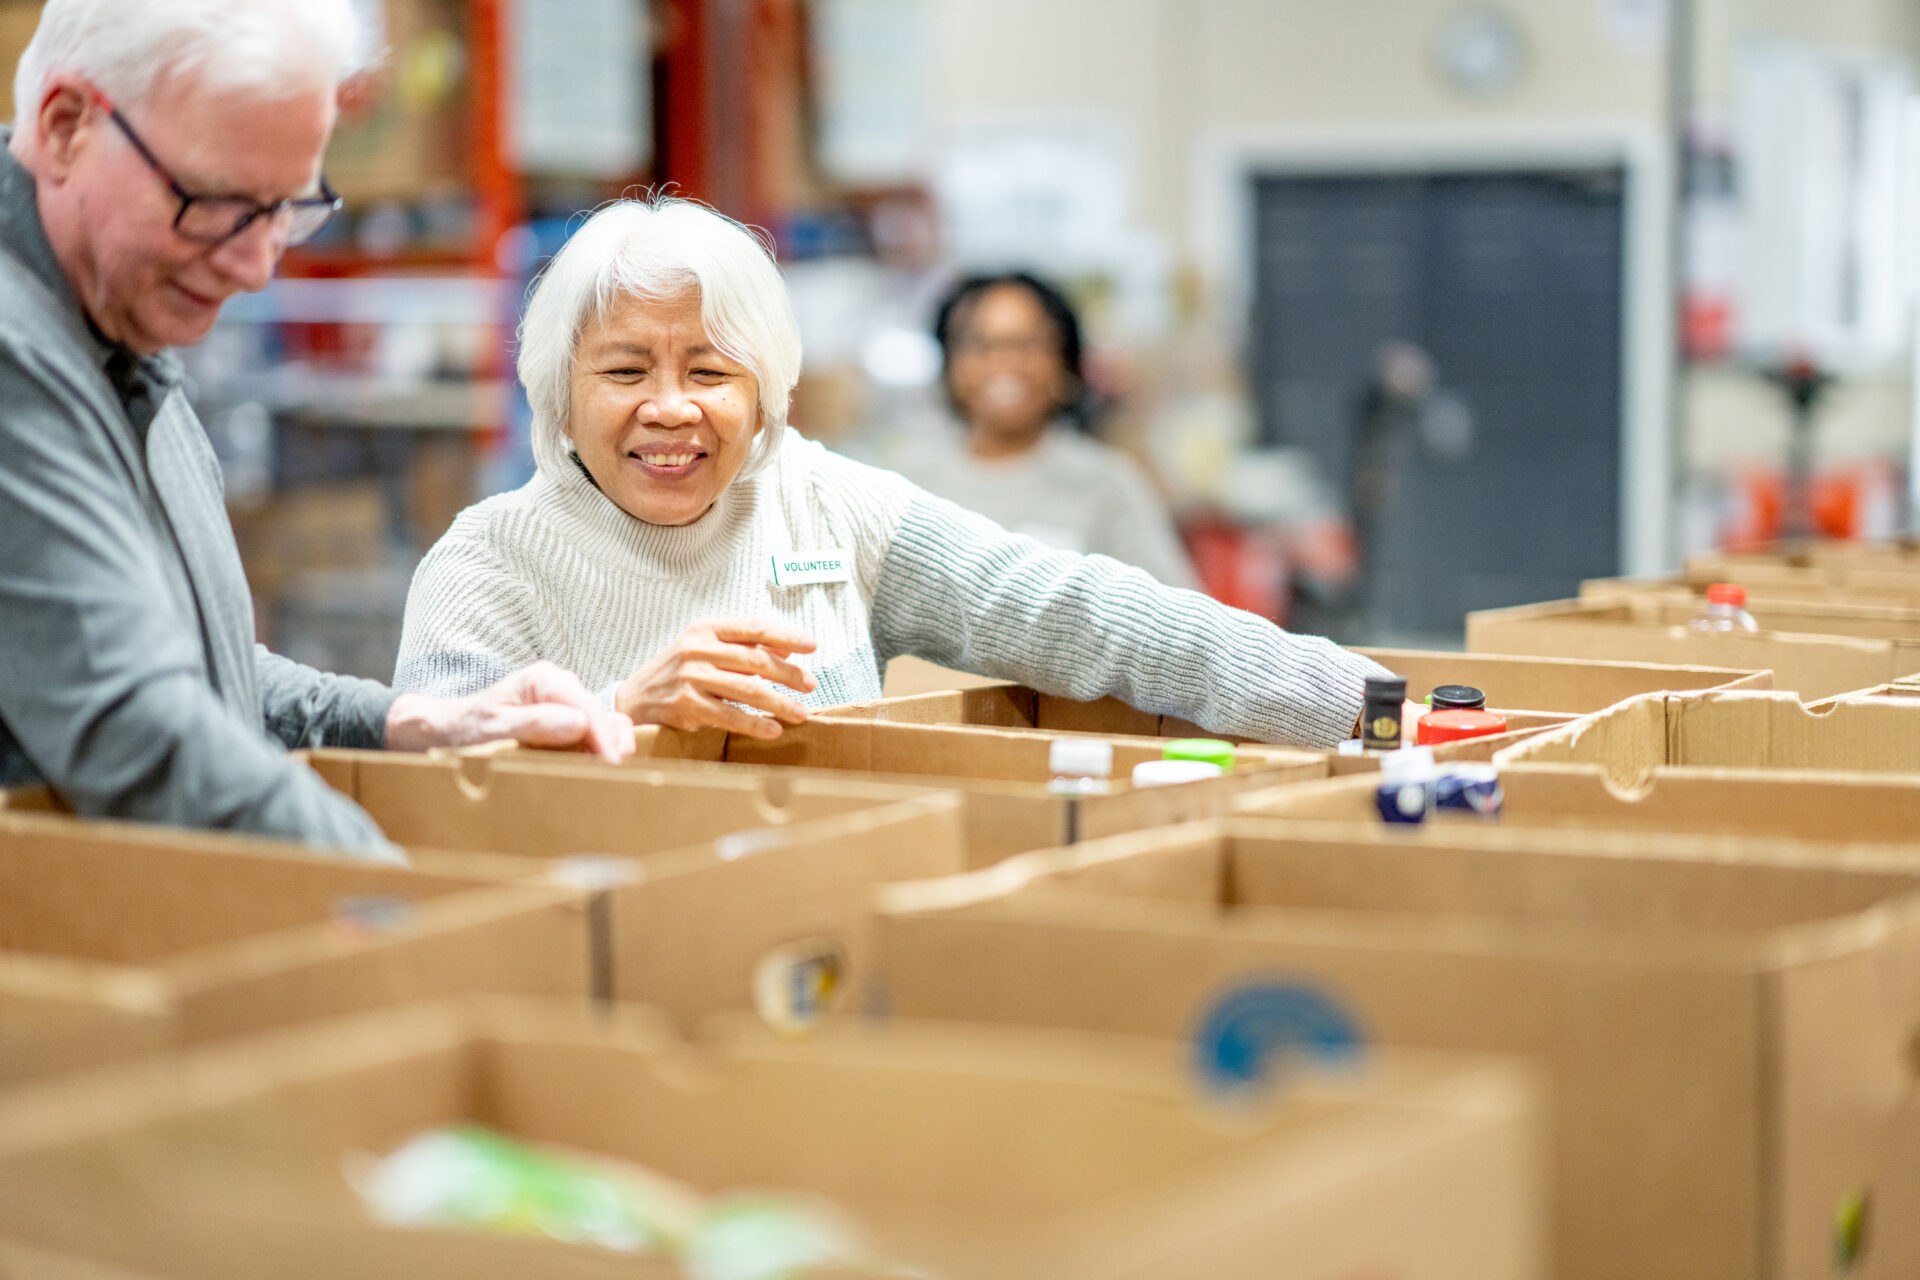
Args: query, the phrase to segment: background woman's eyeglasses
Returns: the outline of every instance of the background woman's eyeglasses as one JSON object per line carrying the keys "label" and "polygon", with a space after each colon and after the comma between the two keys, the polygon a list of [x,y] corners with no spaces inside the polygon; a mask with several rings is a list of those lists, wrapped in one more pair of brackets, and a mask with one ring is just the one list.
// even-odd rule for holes
{"label": "background woman's eyeglasses", "polygon": [[95,96],[133,147],[181,202],[172,229],[184,238],[208,246],[218,245],[242,233],[258,219],[285,219],[280,228],[286,245],[299,245],[313,238],[344,204],[322,176],[318,196],[287,198],[267,205],[243,196],[194,194],[186,190],[153,153],[114,104],[102,94]]}

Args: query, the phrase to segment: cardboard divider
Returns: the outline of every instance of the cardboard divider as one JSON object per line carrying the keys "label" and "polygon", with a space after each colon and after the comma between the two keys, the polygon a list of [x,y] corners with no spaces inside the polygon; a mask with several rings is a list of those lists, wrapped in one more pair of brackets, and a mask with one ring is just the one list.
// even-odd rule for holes
{"label": "cardboard divider", "polygon": [[585,895],[577,890],[299,856],[294,846],[231,839],[198,846],[183,833],[38,815],[0,815],[0,1082],[297,1020],[472,989],[587,997],[589,977]]}
{"label": "cardboard divider", "polygon": [[1538,764],[1585,765],[1602,770],[1619,785],[1634,786],[1657,771],[1679,769],[1711,771],[1808,771],[1854,775],[1920,774],[1920,703],[1910,698],[1868,698],[1825,702],[1815,711],[1788,693],[1736,691],[1686,695],[1654,694],[1632,699],[1595,716],[1537,736],[1500,753],[1495,762],[1505,767]]}
{"label": "cardboard divider", "polygon": [[[1772,671],[1772,686],[1815,700],[1899,678],[1920,668],[1920,629],[1903,619],[1814,617],[1804,612],[1772,613],[1760,620],[1764,628],[1780,624],[1780,628],[1757,632],[1698,632],[1689,627],[1692,607],[1682,601],[1630,595],[1548,602],[1467,614],[1467,647],[1472,652],[1697,665]],[[1850,632],[1807,630],[1812,623]]]}
{"label": "cardboard divider", "polygon": [[[1828,1274],[1834,1219],[1847,1197],[1879,1176],[1884,1130],[1916,1086],[1911,1047],[1920,1028],[1920,869],[1741,857],[1741,841],[1502,828],[1403,835],[1369,824],[1236,819],[1092,843],[961,877],[882,890],[874,943],[891,1005],[902,1017],[940,1017],[1154,1035],[1187,1035],[1224,991],[1276,977],[1329,994],[1378,1042],[1533,1054],[1549,1073],[1554,1100],[1554,1275],[1573,1280],[1662,1275],[1711,1280]],[[1364,779],[1304,789],[1363,793]]]}
{"label": "cardboard divider", "polygon": [[612,997],[648,1005],[690,1031],[701,1019],[722,1012],[755,1012],[780,1025],[803,1031],[837,1011],[865,1010],[870,994],[868,926],[874,889],[888,883],[957,874],[975,864],[967,846],[962,797],[947,792],[761,836],[724,848],[720,857],[689,854],[648,864],[637,882],[612,889],[608,895]]}
{"label": "cardboard divider", "polygon": [[1725,840],[1742,838],[1732,847],[1740,858],[1756,857],[1761,847],[1747,841],[1775,842],[1784,856],[1863,865],[1905,864],[1920,870],[1920,776],[1852,775],[1837,778],[1797,772],[1765,775],[1661,769],[1632,785],[1622,785],[1604,771],[1581,765],[1546,764],[1502,767],[1503,809],[1496,823],[1462,811],[1438,810],[1419,832],[1382,823],[1375,803],[1377,788],[1364,778],[1247,793],[1234,802],[1237,814],[1331,821],[1374,826],[1383,841],[1438,838],[1477,840],[1493,829],[1545,828],[1604,834],[1692,834]]}
{"label": "cardboard divider", "polygon": [[[885,784],[860,779],[697,775],[680,770],[606,768],[576,752],[543,752],[534,768],[521,753],[451,753],[423,755],[324,748],[305,753],[306,760],[334,788],[365,807],[389,838],[408,848],[418,867],[466,866],[466,854],[502,855],[541,862],[571,856],[645,857],[705,844],[739,832],[798,824],[896,803],[924,794],[928,788]],[[522,875],[538,866],[530,861],[520,868]]]}
{"label": "cardboard divider", "polygon": [[718,1024],[691,1047],[639,1014],[592,1021],[576,1011],[496,1001],[405,1010],[268,1037],[182,1060],[170,1074],[117,1072],[0,1100],[0,1231],[35,1248],[207,1279],[366,1280],[417,1276],[670,1277],[664,1263],[550,1240],[374,1226],[341,1173],[352,1152],[385,1153],[424,1129],[471,1121],[529,1140],[636,1162],[710,1195],[744,1187],[823,1198],[857,1223],[883,1265],[833,1268],[834,1276],[936,1274],[954,1279],[1266,1280],[1273,1275],[1416,1275],[1433,1280],[1523,1280],[1540,1275],[1537,1100],[1526,1073],[1501,1060],[1385,1052],[1341,1077],[1297,1073],[1282,1093],[1219,1112],[1194,1097],[1172,1045],[997,1028],[902,1025],[829,1034],[795,1047],[738,1024]]}
{"label": "cardboard divider", "polygon": [[1808,703],[1808,711],[1816,713],[1824,713],[1840,702],[1868,698],[1920,698],[1920,676],[1910,676],[1903,679],[1852,691],[1830,698]]}
{"label": "cardboard divider", "polygon": [[[1152,739],[1113,738],[1115,779],[1105,794],[1074,797],[1049,792],[1048,736],[1013,730],[875,721],[818,716],[769,743],[717,730],[679,731],[648,725],[637,731],[638,753],[620,768],[679,776],[850,780],[852,774],[866,781],[958,791],[965,797],[966,847],[978,864],[988,864],[1015,853],[1224,813],[1232,796],[1243,790],[1328,776],[1328,762],[1321,753],[1252,746],[1238,747],[1236,770],[1221,778],[1166,787],[1135,788],[1123,780],[1138,761],[1160,758],[1163,749]],[[489,759],[546,768],[581,768],[578,753],[489,747]],[[588,762],[588,769],[613,768]]]}

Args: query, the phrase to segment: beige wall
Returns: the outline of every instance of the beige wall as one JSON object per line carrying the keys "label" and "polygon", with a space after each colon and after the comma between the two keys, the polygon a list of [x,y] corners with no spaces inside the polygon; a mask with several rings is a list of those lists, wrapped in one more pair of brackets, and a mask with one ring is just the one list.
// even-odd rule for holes
{"label": "beige wall", "polygon": [[1500,121],[1660,119],[1665,71],[1659,56],[1626,52],[1608,42],[1592,0],[1523,0],[1510,6],[1529,36],[1529,70],[1514,91],[1493,104],[1467,100],[1447,88],[1433,66],[1434,33],[1443,18],[1461,8],[1457,0],[929,0],[933,21],[932,95],[936,122],[949,123],[985,114],[1028,112],[1108,115],[1124,124],[1138,149],[1136,196],[1140,216],[1178,245],[1186,238],[1192,209],[1186,197],[1189,147],[1209,130],[1273,126]]}
{"label": "beige wall", "polygon": [[[1023,112],[1108,116],[1122,124],[1136,145],[1135,213],[1179,249],[1190,253],[1197,233],[1191,156],[1210,134],[1225,130],[1272,130],[1399,125],[1422,129],[1480,125],[1573,130],[1599,123],[1665,129],[1668,74],[1664,50],[1636,51],[1618,46],[1602,22],[1603,0],[1507,0],[1529,38],[1529,70],[1515,90],[1494,102],[1467,101],[1444,84],[1433,66],[1435,28],[1464,5],[1458,0],[928,0],[934,19],[932,93],[936,123]],[[1920,65],[1920,0],[1696,0],[1696,99],[1708,109],[1731,105],[1736,48],[1746,37],[1775,35],[1836,46],[1897,51]],[[1777,456],[1784,439],[1785,407],[1777,392],[1748,374],[1722,368],[1685,374],[1680,395],[1679,455],[1692,466],[1713,470],[1741,457]],[[1837,457],[1904,451],[1911,390],[1905,370],[1893,369],[1836,391],[1822,428],[1822,453]]]}

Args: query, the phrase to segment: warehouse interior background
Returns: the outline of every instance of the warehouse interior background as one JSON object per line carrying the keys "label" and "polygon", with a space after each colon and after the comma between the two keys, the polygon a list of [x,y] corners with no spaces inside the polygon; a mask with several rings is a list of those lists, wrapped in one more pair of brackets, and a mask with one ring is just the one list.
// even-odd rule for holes
{"label": "warehouse interior background", "polygon": [[[1101,435],[1135,455],[1165,494],[1207,590],[1233,604],[1349,642],[1458,647],[1462,611],[1572,595],[1582,578],[1665,572],[1691,552],[1796,531],[1883,537],[1912,529],[1916,265],[1920,255],[1920,5],[1908,0],[1042,0],[366,0],[387,53],[351,91],[326,169],[349,207],[320,240],[290,253],[274,286],[229,305],[213,337],[188,354],[194,395],[220,455],[264,641],[322,668],[389,678],[412,566],[462,507],[530,475],[526,410],[511,381],[512,332],[529,280],[589,208],[634,188],[671,188],[769,232],[790,280],[807,349],[794,426],[837,447],[883,462],[898,440],[946,428],[930,319],[944,288],[969,269],[1030,267],[1063,284],[1086,320]],[[0,44],[10,66],[34,28],[38,4],[4,0]],[[1365,439],[1386,479],[1360,486]]]}

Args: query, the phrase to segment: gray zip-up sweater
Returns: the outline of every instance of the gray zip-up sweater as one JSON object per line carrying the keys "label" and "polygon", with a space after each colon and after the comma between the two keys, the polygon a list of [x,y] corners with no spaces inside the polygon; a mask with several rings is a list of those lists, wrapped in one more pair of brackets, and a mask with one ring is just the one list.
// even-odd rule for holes
{"label": "gray zip-up sweater", "polygon": [[285,755],[292,745],[380,746],[393,693],[377,683],[320,673],[256,646],[251,600],[224,505],[221,476],[208,440],[182,392],[180,365],[170,354],[144,358],[102,340],[85,317],[41,226],[32,176],[5,150],[9,132],[0,129],[0,786],[45,781],[82,815],[254,832],[387,860],[396,856],[368,815]]}

